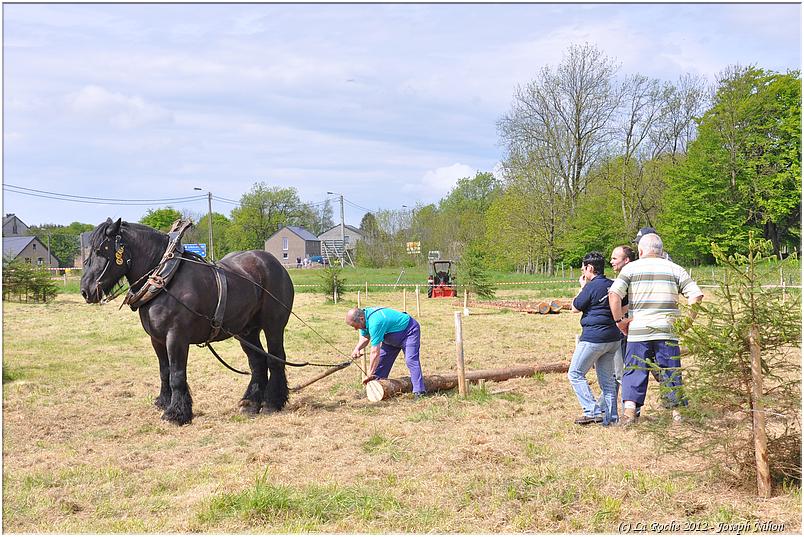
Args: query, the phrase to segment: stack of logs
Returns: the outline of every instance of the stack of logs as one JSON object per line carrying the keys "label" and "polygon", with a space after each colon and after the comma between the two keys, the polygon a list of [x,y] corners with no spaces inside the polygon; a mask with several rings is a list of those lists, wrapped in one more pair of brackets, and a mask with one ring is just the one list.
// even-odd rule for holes
{"label": "stack of logs", "polygon": [[571,310],[571,302],[566,300],[544,300],[536,303],[530,302],[514,301],[496,300],[494,301],[469,301],[469,306],[476,307],[486,307],[503,308],[526,313],[539,314],[559,313],[562,310]]}

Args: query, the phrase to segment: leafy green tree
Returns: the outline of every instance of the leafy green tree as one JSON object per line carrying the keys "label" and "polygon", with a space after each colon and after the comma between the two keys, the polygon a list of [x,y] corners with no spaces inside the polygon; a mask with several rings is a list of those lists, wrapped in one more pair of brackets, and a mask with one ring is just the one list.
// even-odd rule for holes
{"label": "leafy green tree", "polygon": [[182,218],[182,214],[183,213],[169,206],[168,207],[157,209],[148,209],[143,217],[139,221],[140,224],[146,225],[163,232],[168,232],[174,222],[178,219]]}
{"label": "leafy green tree", "polygon": [[376,218],[373,213],[369,213],[364,214],[361,220],[359,228],[364,234],[365,236],[370,238],[375,236],[379,233],[379,229]]}
{"label": "leafy green tree", "polygon": [[506,180],[505,193],[491,205],[487,215],[487,247],[490,253],[498,259],[525,266],[527,272],[533,272],[543,266],[549,274],[553,274],[560,254],[560,238],[566,229],[571,209],[571,204],[561,178],[543,166],[535,153],[521,154],[511,153],[506,163]]}
{"label": "leafy green tree", "polygon": [[697,139],[690,144],[687,158],[670,172],[660,224],[671,251],[682,253],[688,261],[711,261],[708,243],[712,239],[731,254],[747,243],[748,232],[755,231],[771,241],[776,255],[798,244],[800,239],[801,175],[800,159],[801,135],[801,85],[799,71],[781,74],[752,67],[731,67],[721,75],[712,107],[700,119]]}
{"label": "leafy green tree", "polygon": [[284,225],[297,225],[308,228],[315,223],[316,215],[308,205],[302,203],[295,188],[268,187],[264,182],[254,183],[251,190],[240,198],[240,206],[232,211],[230,224],[225,232],[226,244],[234,250],[264,249],[264,241]]}
{"label": "leafy green tree", "polygon": [[[229,219],[221,213],[212,212],[214,257],[216,260],[221,258],[231,251],[227,244],[226,233],[230,223]],[[201,243],[206,244],[209,249],[209,232],[208,223],[209,217],[208,213],[199,218],[193,228],[187,231],[183,238],[183,243]]]}
{"label": "leafy green tree", "polygon": [[429,227],[436,241],[444,254],[450,257],[458,257],[463,250],[470,242],[483,239],[485,235],[485,213],[501,191],[501,182],[490,172],[477,172],[473,178],[465,178],[459,179],[455,187],[438,203],[438,219]]}

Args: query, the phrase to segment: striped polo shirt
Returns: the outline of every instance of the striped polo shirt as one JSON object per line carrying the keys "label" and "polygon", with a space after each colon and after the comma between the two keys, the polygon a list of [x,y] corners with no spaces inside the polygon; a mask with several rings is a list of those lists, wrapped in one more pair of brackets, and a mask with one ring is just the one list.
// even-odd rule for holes
{"label": "striped polo shirt", "polygon": [[633,319],[628,328],[628,341],[678,340],[678,336],[674,334],[672,324],[680,314],[678,303],[679,293],[689,300],[703,295],[702,291],[689,275],[684,268],[666,259],[657,257],[644,257],[625,265],[608,291],[622,297],[628,296],[630,313]]}

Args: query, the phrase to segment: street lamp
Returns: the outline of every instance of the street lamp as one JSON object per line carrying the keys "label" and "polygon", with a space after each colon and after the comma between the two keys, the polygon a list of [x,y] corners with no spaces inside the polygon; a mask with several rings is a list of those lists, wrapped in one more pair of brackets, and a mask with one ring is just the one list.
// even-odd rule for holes
{"label": "street lamp", "polygon": [[344,212],[344,199],[343,194],[339,194],[335,192],[327,191],[328,195],[340,195],[340,203],[341,225],[340,223],[342,247],[341,251],[340,256],[341,267],[345,266],[344,265],[344,255],[346,246],[345,245],[345,235]]}
{"label": "street lamp", "polygon": [[[213,230],[212,223],[212,193],[208,191],[208,223],[209,243],[208,258],[214,262]],[[203,191],[203,189],[198,187],[194,187],[194,190]]]}

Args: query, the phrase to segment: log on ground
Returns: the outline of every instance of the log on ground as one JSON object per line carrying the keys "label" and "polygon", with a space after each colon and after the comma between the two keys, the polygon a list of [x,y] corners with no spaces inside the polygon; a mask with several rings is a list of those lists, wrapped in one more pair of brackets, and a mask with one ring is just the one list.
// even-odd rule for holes
{"label": "log on ground", "polygon": [[[503,368],[471,371],[467,371],[465,376],[467,381],[491,380],[498,381],[531,376],[538,372],[545,373],[567,373],[569,362],[555,362],[546,364],[530,365],[519,365]],[[366,385],[367,398],[372,402],[385,400],[400,394],[412,392],[412,383],[409,376],[393,379],[378,379],[370,381]],[[458,375],[454,373],[440,374],[424,376],[424,384],[428,392],[435,392],[453,389],[458,385]]]}

